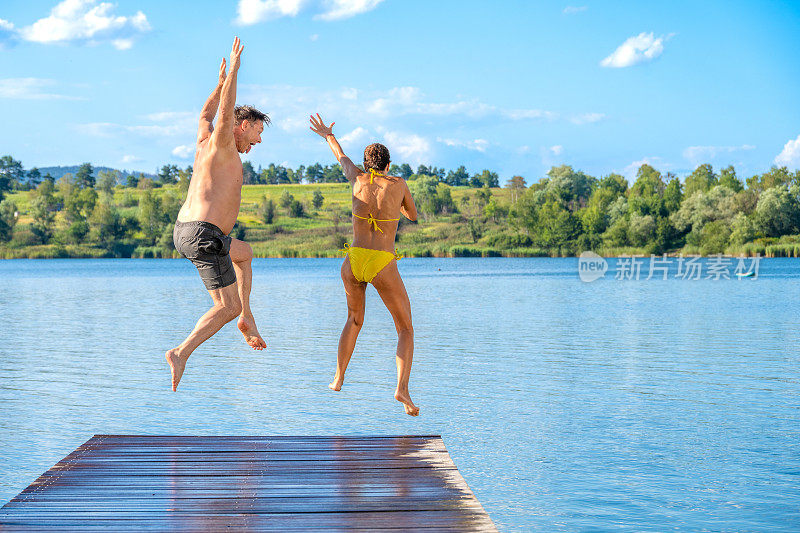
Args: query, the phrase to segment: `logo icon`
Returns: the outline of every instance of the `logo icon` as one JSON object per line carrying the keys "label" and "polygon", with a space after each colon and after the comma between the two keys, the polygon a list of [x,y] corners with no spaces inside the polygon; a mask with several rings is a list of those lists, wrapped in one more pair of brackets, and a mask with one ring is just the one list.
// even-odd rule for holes
{"label": "logo icon", "polygon": [[584,282],[591,282],[603,277],[608,269],[608,264],[606,260],[594,252],[590,251],[583,251],[579,257],[578,268],[579,278]]}

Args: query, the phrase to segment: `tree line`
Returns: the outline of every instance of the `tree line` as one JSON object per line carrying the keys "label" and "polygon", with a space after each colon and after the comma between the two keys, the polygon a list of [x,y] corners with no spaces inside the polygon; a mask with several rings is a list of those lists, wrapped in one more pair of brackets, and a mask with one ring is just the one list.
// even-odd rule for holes
{"label": "tree line", "polygon": [[[701,164],[683,180],[670,173],[663,174],[647,163],[639,168],[632,183],[615,173],[598,178],[564,165],[550,168],[546,176],[529,185],[521,175],[507,179],[500,190],[499,174],[488,170],[470,175],[463,166],[450,171],[432,166],[393,165],[389,172],[407,179],[424,223],[434,220],[448,223],[451,228],[442,239],[473,247],[460,250],[469,255],[481,250],[539,252],[550,255],[576,255],[582,251],[660,253],[678,251],[714,254],[752,243],[800,242],[800,171],[778,166],[742,180],[732,165],[717,171],[709,164]],[[148,249],[171,250],[171,228],[189,185],[193,168],[164,165],[152,179],[142,174],[123,177],[116,171],[95,171],[89,162],[57,180],[35,168],[26,171],[11,155],[0,158],[0,241],[19,247],[43,244],[89,244],[108,251],[112,255],[146,255]],[[243,165],[247,184],[337,183],[346,181],[339,166],[314,164],[294,169],[273,164],[256,169],[247,161]],[[303,218],[322,206],[324,198],[319,189],[306,204],[285,190],[277,202],[264,196],[257,206],[257,216],[264,225],[272,225],[279,208],[288,217]],[[15,229],[19,214],[17,206],[4,197],[8,192],[30,190],[27,213],[31,222]],[[235,229],[241,239],[247,230],[242,224]],[[342,220],[340,212],[333,223],[337,227]],[[163,195],[153,190],[166,186]]]}

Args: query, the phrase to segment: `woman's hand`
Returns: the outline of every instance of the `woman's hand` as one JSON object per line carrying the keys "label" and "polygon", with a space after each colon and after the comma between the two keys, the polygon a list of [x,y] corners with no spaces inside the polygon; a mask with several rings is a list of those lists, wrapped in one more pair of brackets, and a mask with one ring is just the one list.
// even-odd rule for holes
{"label": "woman's hand", "polygon": [[319,114],[317,113],[315,119],[314,115],[310,115],[310,120],[311,124],[310,129],[326,140],[329,135],[333,135],[332,128],[335,123],[333,121],[330,125],[326,127]]}

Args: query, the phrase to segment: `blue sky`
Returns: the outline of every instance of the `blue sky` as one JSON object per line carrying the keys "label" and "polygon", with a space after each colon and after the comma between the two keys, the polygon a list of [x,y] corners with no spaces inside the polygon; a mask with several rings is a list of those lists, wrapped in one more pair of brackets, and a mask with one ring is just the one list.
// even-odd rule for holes
{"label": "blue sky", "polygon": [[307,114],[317,111],[332,121],[346,151],[358,161],[366,143],[384,142],[395,160],[452,168],[462,163],[473,173],[489,167],[505,178],[518,173],[531,182],[543,176],[551,165],[566,163],[597,176],[618,172],[631,176],[642,161],[683,176],[700,163],[709,162],[717,168],[734,163],[743,178],[778,164],[800,169],[800,31],[800,2],[590,2],[359,0],[252,0],[180,3],[147,1],[107,3],[89,0],[4,2],[0,8],[0,151],[23,161],[25,168],[84,162],[151,172],[164,163],[191,164],[198,112],[215,83],[219,61],[229,53],[234,34],[244,42],[238,99],[270,113],[274,123],[248,157],[256,166],[272,162],[293,165],[333,161],[325,144],[307,129]]}

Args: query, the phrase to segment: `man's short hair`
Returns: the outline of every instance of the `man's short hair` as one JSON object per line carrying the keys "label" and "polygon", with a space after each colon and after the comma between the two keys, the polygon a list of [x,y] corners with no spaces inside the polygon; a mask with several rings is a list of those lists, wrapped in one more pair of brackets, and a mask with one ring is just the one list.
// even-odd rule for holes
{"label": "man's short hair", "polygon": [[389,150],[383,145],[379,143],[373,143],[365,148],[364,155],[364,169],[368,172],[371,168],[382,173],[390,162],[390,157]]}
{"label": "man's short hair", "polygon": [[265,126],[270,125],[271,121],[267,114],[260,111],[249,105],[241,105],[234,108],[235,122],[237,125],[246,120],[252,123],[263,122]]}

